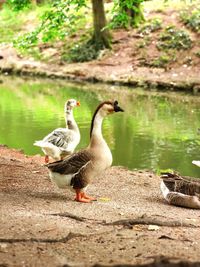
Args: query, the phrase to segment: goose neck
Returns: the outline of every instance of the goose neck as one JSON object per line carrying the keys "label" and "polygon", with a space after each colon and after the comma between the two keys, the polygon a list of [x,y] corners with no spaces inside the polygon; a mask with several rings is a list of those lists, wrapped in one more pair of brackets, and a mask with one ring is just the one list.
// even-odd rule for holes
{"label": "goose neck", "polygon": [[76,130],[74,129],[78,130],[78,127],[75,121],[73,114],[73,110],[69,108],[66,110],[65,111],[65,117],[66,127],[69,129]]}
{"label": "goose neck", "polygon": [[95,117],[94,118],[93,122],[91,126],[91,139],[95,137],[99,138],[103,138],[102,133],[102,127],[103,117],[99,114],[101,113],[97,113]]}

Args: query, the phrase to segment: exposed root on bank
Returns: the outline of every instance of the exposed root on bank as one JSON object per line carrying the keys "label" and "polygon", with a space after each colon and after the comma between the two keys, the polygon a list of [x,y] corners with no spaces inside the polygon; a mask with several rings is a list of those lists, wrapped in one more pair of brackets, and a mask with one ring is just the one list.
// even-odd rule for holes
{"label": "exposed root on bank", "polygon": [[127,219],[119,220],[105,224],[108,225],[121,225],[125,227],[132,228],[133,225],[139,225],[137,224],[148,225],[153,225],[171,227],[188,227],[195,228],[200,226],[192,224],[191,223],[187,223],[180,221],[163,221],[159,219],[156,218],[146,217],[143,216],[138,218],[132,219]]}
{"label": "exposed root on bank", "polygon": [[65,243],[74,238],[81,237],[84,235],[73,233],[70,232],[67,236],[59,239],[54,239],[46,238],[48,239],[32,238],[26,238],[28,239],[22,238],[23,239],[17,238],[0,238],[0,243],[14,243],[29,242],[46,243]]}
{"label": "exposed root on bank", "polygon": [[133,225],[139,225],[137,224],[146,225],[153,225],[171,227],[188,227],[195,228],[200,226],[194,224],[188,223],[181,221],[173,221],[175,220],[169,221],[164,221],[154,217],[155,218],[151,217],[143,216],[137,218],[131,219],[127,219],[119,220],[112,222],[106,223],[105,220],[101,220],[103,221],[88,218],[82,217],[72,214],[68,212],[64,212],[66,213],[49,214],[53,216],[67,217],[71,219],[73,219],[80,222],[86,222],[92,221],[92,223],[94,223],[106,226],[115,226],[120,225],[125,227],[132,228]]}
{"label": "exposed root on bank", "polygon": [[176,257],[168,257],[161,255],[155,255],[157,256],[147,257],[148,258],[153,258],[154,260],[154,261],[149,263],[143,264],[136,264],[138,265],[132,264],[114,264],[110,265],[100,264],[95,264],[91,267],[140,267],[138,266],[145,267],[198,267],[200,266],[200,262],[183,261]]}

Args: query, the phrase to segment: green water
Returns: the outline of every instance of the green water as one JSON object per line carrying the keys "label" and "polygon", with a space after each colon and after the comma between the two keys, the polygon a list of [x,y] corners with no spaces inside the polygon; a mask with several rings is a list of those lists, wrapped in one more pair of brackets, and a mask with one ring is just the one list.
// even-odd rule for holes
{"label": "green water", "polygon": [[148,93],[140,89],[134,90],[120,88],[108,87],[107,92],[100,90],[103,86],[99,84],[93,86],[77,84],[73,84],[62,81],[36,80],[2,77],[0,85],[0,143],[14,148],[23,149],[26,154],[31,155],[42,153],[38,147],[33,146],[33,141],[41,139],[51,131],[56,128],[65,126],[63,110],[64,102],[70,98],[75,98],[81,102],[81,107],[74,109],[74,116],[79,126],[81,134],[81,141],[77,149],[85,147],[89,141],[89,135],[90,121],[93,113],[96,107],[102,100],[113,99],[117,99],[121,107],[125,109],[125,112],[112,115],[105,119],[103,125],[103,134],[112,151],[113,157],[113,165],[122,165],[132,169],[151,169],[153,170],[170,168],[178,171],[182,174],[200,177],[200,169],[190,162],[195,159],[200,161],[200,135],[196,132],[200,126],[200,97],[187,95],[178,93],[172,93],[170,98],[167,94],[159,94],[155,92]]}

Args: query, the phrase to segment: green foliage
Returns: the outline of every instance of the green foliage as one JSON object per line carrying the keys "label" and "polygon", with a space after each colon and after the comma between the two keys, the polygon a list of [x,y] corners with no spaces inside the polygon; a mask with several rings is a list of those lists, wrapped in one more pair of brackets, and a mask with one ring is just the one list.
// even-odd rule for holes
{"label": "green foliage", "polygon": [[150,20],[143,25],[143,26],[139,28],[138,32],[143,34],[144,35],[149,35],[151,33],[159,30],[162,29],[162,21],[160,19],[156,18],[155,18],[151,20]]}
{"label": "green foliage", "polygon": [[21,25],[23,24],[24,20],[24,16],[21,15],[11,10],[6,6],[3,6],[5,7],[1,10],[0,29],[0,43],[8,43],[13,41],[13,39],[17,32],[19,32],[21,29]]}
{"label": "green foliage", "polygon": [[177,172],[172,169],[168,168],[169,169],[161,169],[157,168],[155,171],[158,176],[162,175],[162,173],[166,173],[179,174]]}
{"label": "green foliage", "polygon": [[73,47],[66,53],[63,54],[62,57],[63,60],[69,62],[83,62],[90,61],[97,58],[99,55],[100,51],[100,47],[97,47],[93,42],[89,41],[87,42],[85,42],[77,44]]}
{"label": "green foliage", "polygon": [[109,24],[109,27],[112,28],[127,28],[131,26],[137,26],[144,20],[143,13],[141,5],[145,0],[113,0],[114,3],[112,11],[113,16],[112,20]]}
{"label": "green foliage", "polygon": [[51,7],[47,10],[45,12],[41,17],[41,24],[33,31],[22,36],[15,40],[14,45],[18,48],[25,50],[30,48],[36,45],[40,42],[46,43],[53,41],[57,39],[63,39],[71,34],[75,31],[77,26],[79,23],[81,18],[83,18],[83,13],[80,12],[81,9],[86,6],[85,0],[54,0]]}
{"label": "green foliage", "polygon": [[160,50],[177,49],[175,50],[184,49],[189,49],[192,45],[192,41],[188,33],[183,30],[176,29],[174,26],[168,26],[165,30],[159,37],[159,39],[157,43],[157,48]]}
{"label": "green foliage", "polygon": [[149,36],[145,36],[144,38],[137,43],[137,47],[139,48],[143,48],[148,46],[151,42],[151,38]]}
{"label": "green foliage", "polygon": [[140,63],[141,66],[145,66],[157,68],[166,68],[168,64],[175,60],[175,55],[171,55],[167,53],[163,53],[165,54],[162,54],[157,57],[153,58],[153,59],[146,55],[145,55],[141,58]]}
{"label": "green foliage", "polygon": [[37,29],[36,30],[19,37],[13,41],[14,47],[16,47],[17,48],[23,52],[26,50],[28,51],[29,50],[38,44],[38,35],[40,31],[41,30]]}
{"label": "green foliage", "polygon": [[195,54],[196,56],[200,58],[200,51],[197,51]]}
{"label": "green foliage", "polygon": [[163,55],[161,55],[152,61],[151,64],[152,67],[160,68],[164,68],[171,60],[172,59],[168,56],[170,55],[165,54]]}
{"label": "green foliage", "polygon": [[31,3],[31,1],[29,0],[7,0],[6,4],[7,2],[7,4],[12,10],[17,11],[23,10],[29,7],[30,7]]}
{"label": "green foliage", "polygon": [[200,32],[200,8],[196,9],[191,12],[185,11],[180,14],[180,17],[181,19],[187,27],[191,29],[196,32]]}

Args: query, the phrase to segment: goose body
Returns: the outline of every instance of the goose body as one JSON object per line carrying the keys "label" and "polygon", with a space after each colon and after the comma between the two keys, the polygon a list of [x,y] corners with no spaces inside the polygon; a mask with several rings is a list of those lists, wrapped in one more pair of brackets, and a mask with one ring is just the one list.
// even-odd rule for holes
{"label": "goose body", "polygon": [[193,160],[192,163],[197,166],[200,167],[200,161],[196,160]]}
{"label": "goose body", "polygon": [[92,179],[97,176],[106,169],[111,166],[112,162],[112,155],[110,150],[107,144],[102,135],[101,127],[104,117],[115,112],[124,111],[118,106],[118,102],[105,101],[98,106],[93,116],[91,124],[90,137],[90,142],[87,148],[73,154],[69,157],[63,160],[58,161],[53,163],[47,164],[49,171],[51,180],[56,183],[58,187],[63,188],[69,187],[76,191],[76,196],[75,200],[82,202],[89,202],[95,199],[90,197],[85,194],[85,189]]}
{"label": "goose body", "polygon": [[75,106],[79,106],[80,104],[79,102],[73,99],[69,99],[65,104],[65,114],[66,128],[58,128],[53,131],[41,140],[34,143],[35,146],[40,146],[45,155],[45,162],[48,163],[49,161],[49,157],[53,158],[55,160],[59,160],[73,153],[77,145],[79,144],[80,140],[80,134],[79,129],[73,116],[73,109]]}
{"label": "goose body", "polygon": [[170,205],[171,204],[177,206],[179,206],[191,208],[200,209],[200,182],[199,182],[195,180],[189,179],[189,177],[183,177],[176,174],[168,173],[163,173],[161,176],[162,181],[161,182],[161,190],[164,197]]}

